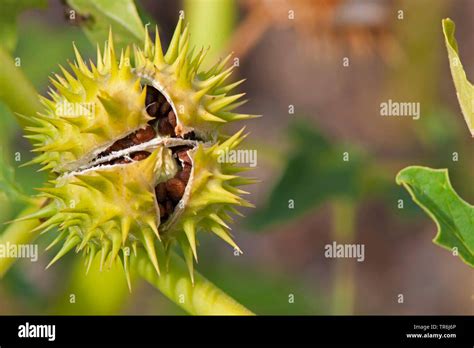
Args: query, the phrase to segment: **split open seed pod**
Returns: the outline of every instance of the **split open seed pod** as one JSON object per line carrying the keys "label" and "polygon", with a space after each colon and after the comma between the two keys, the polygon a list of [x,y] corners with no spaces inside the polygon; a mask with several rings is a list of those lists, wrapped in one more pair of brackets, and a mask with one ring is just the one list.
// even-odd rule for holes
{"label": "split open seed pod", "polygon": [[246,192],[237,187],[255,182],[238,174],[248,168],[220,160],[222,152],[235,149],[245,137],[242,130],[230,136],[222,133],[220,127],[228,122],[252,118],[256,115],[235,113],[234,109],[243,103],[241,94],[230,94],[242,81],[227,83],[233,68],[225,68],[228,58],[220,61],[207,71],[200,71],[200,66],[205,56],[205,50],[195,54],[189,48],[189,33],[180,19],[166,54],[162,50],[157,29],[154,44],[147,33],[143,48],[126,49],[117,58],[111,33],[102,53],[97,48],[97,62],[86,64],[75,47],[76,61],[69,63],[73,74],[61,67],[63,75],[51,79],[54,88],[49,89],[49,98],[41,98],[45,108],[43,112],[29,119],[26,136],[33,141],[38,154],[32,162],[42,165],[42,170],[50,171],[51,179],[39,194],[47,198],[47,204],[34,214],[24,218],[41,218],[43,223],[36,229],[57,234],[51,246],[63,243],[52,264],[71,250],[84,253],[89,268],[95,256],[100,257],[101,268],[112,265],[118,258],[122,261],[129,282],[128,268],[129,258],[139,247],[145,249],[158,274],[164,269],[158,263],[157,252],[167,253],[175,243],[180,245],[192,278],[193,258],[197,260],[197,232],[202,231],[212,232],[240,251],[230,236],[228,224],[237,206],[252,206],[241,197]]}

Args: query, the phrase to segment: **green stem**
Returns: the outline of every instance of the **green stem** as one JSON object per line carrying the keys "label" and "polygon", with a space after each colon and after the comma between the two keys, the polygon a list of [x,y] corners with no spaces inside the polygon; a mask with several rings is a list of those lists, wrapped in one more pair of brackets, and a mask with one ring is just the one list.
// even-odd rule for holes
{"label": "green stem", "polygon": [[15,114],[19,123],[23,128],[26,124],[25,120],[17,115],[16,113],[23,115],[30,116],[35,115],[42,108],[38,98],[37,93],[30,81],[28,80],[19,67],[15,66],[15,63],[12,57],[0,46],[0,100],[4,102]]}
{"label": "green stem", "polygon": [[[333,288],[332,307],[332,313],[336,315],[348,315],[353,314],[354,310],[355,279],[354,274],[353,260],[341,259],[336,259]],[[355,211],[354,207],[354,203],[348,200],[337,200],[333,202],[333,213],[332,217],[333,225],[333,235],[334,239],[338,244],[345,243],[352,243],[354,236]]]}
{"label": "green stem", "polygon": [[[35,240],[39,233],[40,232],[30,232],[41,223],[37,218],[33,220],[19,221],[15,221],[10,224],[0,237],[0,244],[7,245],[11,245],[28,244]],[[0,280],[5,275],[8,270],[16,260],[15,258],[0,258]],[[30,206],[23,211],[17,218],[33,213],[38,210],[41,202],[37,202],[39,204]]]}
{"label": "green stem", "polygon": [[[26,127],[26,120],[18,116],[18,114],[29,116],[35,115],[42,108],[38,98],[37,92],[29,80],[23,73],[20,68],[16,66],[12,57],[0,46],[0,100],[6,104],[14,114],[21,127]],[[13,221],[0,236],[0,244],[25,244],[30,243],[37,237],[38,233],[33,233],[30,231],[40,224],[39,220]],[[11,258],[0,258],[0,280],[16,260]],[[30,205],[17,217],[20,217],[35,212],[41,205],[43,201],[39,200],[31,205]]]}
{"label": "green stem", "polygon": [[189,30],[192,34],[190,39],[191,41],[191,47],[195,46],[199,49],[202,47],[209,47],[210,51],[202,66],[209,66],[221,52],[226,45],[233,32],[238,14],[238,7],[235,0],[202,0],[198,1],[194,0],[184,0],[185,19],[189,24]]}
{"label": "green stem", "polygon": [[[237,302],[197,272],[194,272],[194,285],[192,282],[187,268],[182,258],[172,252],[170,258],[167,270],[162,270],[161,275],[158,276],[153,266],[144,252],[139,251],[137,256],[132,256],[131,261],[131,268],[170,299],[190,314],[195,315],[253,315],[253,313]],[[163,258],[159,264],[166,264]]]}

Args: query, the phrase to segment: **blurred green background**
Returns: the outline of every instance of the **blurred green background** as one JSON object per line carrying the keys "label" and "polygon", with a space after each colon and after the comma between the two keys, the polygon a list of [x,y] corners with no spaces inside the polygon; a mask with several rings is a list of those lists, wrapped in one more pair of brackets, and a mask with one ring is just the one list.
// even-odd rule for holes
{"label": "blurred green background", "polygon": [[[200,238],[202,252],[197,269],[217,285],[258,314],[473,314],[474,279],[471,269],[449,253],[431,243],[437,228],[411,201],[406,192],[395,184],[396,173],[407,165],[416,164],[449,169],[454,188],[469,202],[474,202],[472,143],[458,107],[450,75],[441,29],[441,18],[450,17],[456,21],[462,59],[468,76],[474,76],[474,47],[472,21],[474,2],[468,0],[360,1],[264,0],[140,0],[135,3],[143,23],[158,24],[164,45],[168,44],[181,10],[189,23],[193,44],[211,48],[208,63],[234,50],[237,76],[248,79],[240,88],[250,100],[241,111],[265,116],[248,122],[247,129],[252,133],[244,147],[258,150],[258,165],[251,174],[263,181],[250,189],[250,199],[258,208],[244,211],[246,218],[236,217],[233,233],[244,254],[236,257],[231,248],[205,235]],[[82,258],[69,254],[64,261],[44,271],[54,252],[41,252],[38,262],[18,261],[0,283],[0,314],[184,314],[181,310],[149,285],[136,280],[130,295],[121,271],[92,272],[86,277]],[[73,58],[72,41],[77,45],[84,57],[95,59],[94,33],[86,28],[111,19],[82,17],[70,18],[70,9],[88,1],[18,1],[0,0],[2,46],[19,62],[19,67],[40,94],[47,94],[48,77]],[[31,159],[30,148],[9,108],[0,102],[1,177],[13,178],[9,168],[14,167],[14,182],[29,195],[47,179],[37,168],[19,166]],[[380,103],[389,99],[421,103],[421,120],[380,117]],[[365,261],[359,263],[352,259],[329,259],[324,257],[324,246],[333,242],[365,244]],[[0,191],[0,221],[9,221],[21,210],[23,203]],[[42,251],[51,238],[47,235],[38,240]],[[459,162],[452,161],[453,152],[459,153]],[[398,294],[404,294],[404,303],[398,303]],[[399,200],[403,200],[403,209],[398,209]],[[10,82],[1,80],[3,89]]]}

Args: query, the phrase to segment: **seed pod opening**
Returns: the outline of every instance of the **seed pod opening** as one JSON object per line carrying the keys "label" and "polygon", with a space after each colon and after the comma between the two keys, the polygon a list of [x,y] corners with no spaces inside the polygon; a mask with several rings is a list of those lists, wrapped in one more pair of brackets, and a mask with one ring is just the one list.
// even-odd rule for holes
{"label": "seed pod opening", "polygon": [[[251,118],[256,116],[236,113],[232,110],[242,104],[242,94],[230,95],[231,91],[241,82],[227,84],[232,68],[225,68],[228,57],[206,71],[200,71],[200,65],[205,56],[203,49],[195,55],[189,48],[189,33],[180,19],[166,54],[162,52],[158,29],[153,44],[147,33],[143,49],[134,47],[133,65],[128,47],[117,58],[111,33],[102,53],[97,48],[97,62],[86,65],[75,46],[76,61],[70,64],[73,74],[62,68],[63,76],[56,75],[51,81],[55,89],[50,89],[49,98],[41,97],[46,111],[33,117],[27,130],[30,138],[36,140],[34,151],[39,154],[32,162],[43,166],[41,170],[50,170],[52,178],[39,194],[48,198],[48,204],[29,218],[43,217],[44,221],[37,229],[45,232],[57,229],[57,236],[51,247],[63,243],[52,264],[70,250],[84,253],[90,266],[94,257],[101,257],[101,267],[109,266],[119,258],[127,265],[130,252],[141,248],[145,249],[157,272],[161,272],[157,254],[177,243],[182,247],[192,277],[193,258],[197,259],[197,231],[210,231],[240,251],[228,232],[228,225],[235,206],[252,206],[240,196],[246,193],[237,186],[253,183],[251,179],[241,177],[237,174],[247,168],[219,162],[219,153],[236,148],[245,137],[242,130],[229,137],[221,133],[221,126],[228,122]],[[163,243],[164,248],[156,248],[156,243]]]}

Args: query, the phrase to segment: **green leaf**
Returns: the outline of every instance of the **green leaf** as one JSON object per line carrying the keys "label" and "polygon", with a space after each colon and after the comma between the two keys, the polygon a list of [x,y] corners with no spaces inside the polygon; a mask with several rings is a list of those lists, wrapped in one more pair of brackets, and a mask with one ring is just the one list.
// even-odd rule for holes
{"label": "green leaf", "polygon": [[[357,197],[361,190],[361,179],[363,167],[363,160],[360,154],[351,146],[332,145],[307,123],[299,123],[290,127],[290,135],[293,140],[294,146],[281,177],[272,190],[266,204],[247,219],[249,227],[256,230],[262,229],[271,225],[288,221],[299,217],[329,199],[342,197],[351,199]],[[349,152],[349,161],[343,161],[344,152]],[[294,203],[294,208],[289,207],[291,199]]]}
{"label": "green leaf", "polygon": [[145,37],[145,30],[136,8],[133,0],[103,0],[99,1],[93,0],[67,0],[68,3],[77,13],[85,19],[83,28],[90,41],[102,43],[108,38],[109,27],[113,29],[115,43],[118,49],[128,44],[134,43],[141,44]]}
{"label": "green leaf", "polygon": [[438,231],[433,241],[436,244],[450,250],[457,248],[458,253],[462,260],[470,266],[474,267],[474,207],[463,200],[455,191],[450,182],[447,169],[433,169],[425,167],[416,166],[412,166],[404,169],[398,173],[396,180],[399,185],[403,185],[408,191],[416,203],[433,219],[437,226]]}
{"label": "green leaf", "polygon": [[454,35],[455,33],[455,25],[453,21],[448,18],[443,20],[442,23],[443,31],[447,48],[452,76],[457,93],[458,100],[463,114],[473,138],[474,136],[474,87],[467,79],[466,74],[461,63],[458,53],[458,46]]}
{"label": "green leaf", "polygon": [[47,0],[2,0],[0,15],[0,43],[7,51],[11,52],[15,49],[17,41],[17,27],[16,29],[17,16],[24,10],[32,8],[44,8],[47,4]]}

